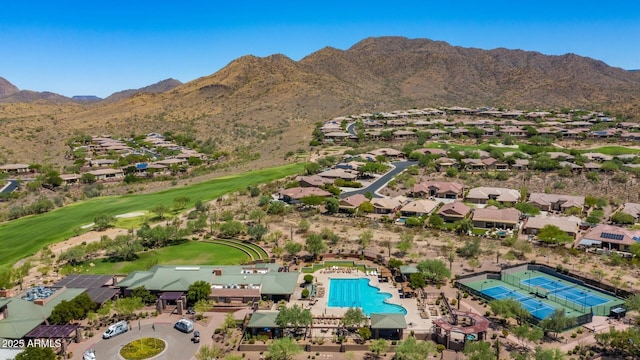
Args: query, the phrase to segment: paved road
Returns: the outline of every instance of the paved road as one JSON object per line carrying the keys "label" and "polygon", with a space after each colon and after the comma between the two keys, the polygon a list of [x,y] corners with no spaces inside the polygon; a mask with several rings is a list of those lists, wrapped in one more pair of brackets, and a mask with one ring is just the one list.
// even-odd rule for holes
{"label": "paved road", "polygon": [[0,193],[10,193],[17,189],[19,185],[19,182],[16,180],[8,180],[6,185],[0,189]]}
{"label": "paved road", "polygon": [[[150,324],[145,324],[141,326],[141,331],[138,330],[138,325],[136,321],[131,321],[133,329],[125,333],[106,340],[101,339],[102,333],[98,333],[86,343],[80,344],[82,350],[78,353],[74,353],[74,359],[81,359],[84,351],[90,348],[94,349],[96,354],[96,358],[102,360],[121,360],[118,354],[121,347],[128,343],[141,337],[156,337],[165,340],[167,346],[162,354],[154,358],[160,360],[192,359],[200,344],[195,344],[190,340],[193,334],[186,334],[178,331],[173,328],[173,323],[155,323],[156,332],[154,332]],[[197,330],[201,330],[199,325],[195,325]],[[209,338],[202,338],[206,342]]]}
{"label": "paved road", "polygon": [[355,136],[357,136],[357,134],[355,130],[355,126],[356,124],[355,122],[347,125],[347,132]]}
{"label": "paved road", "polygon": [[374,198],[381,198],[382,196],[376,193],[378,191],[385,186],[388,182],[392,180],[394,176],[400,173],[408,168],[410,166],[415,165],[419,162],[413,161],[399,161],[391,163],[394,168],[388,172],[366,187],[351,191],[341,193],[340,196],[342,198],[357,194],[364,194],[368,192],[372,193]]}

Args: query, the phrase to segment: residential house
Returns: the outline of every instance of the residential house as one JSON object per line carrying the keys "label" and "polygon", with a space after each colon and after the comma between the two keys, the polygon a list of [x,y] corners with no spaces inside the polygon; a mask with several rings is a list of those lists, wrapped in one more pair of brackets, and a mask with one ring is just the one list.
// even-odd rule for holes
{"label": "residential house", "polygon": [[108,168],[106,169],[99,169],[87,172],[90,174],[94,175],[97,181],[120,180],[124,178],[124,171],[121,169],[112,169]]}
{"label": "residential house", "polygon": [[536,235],[543,228],[548,225],[556,226],[567,234],[575,238],[578,233],[580,225],[582,221],[580,218],[573,216],[561,217],[549,215],[542,215],[542,214],[527,219],[523,226],[523,233],[532,235]]}
{"label": "residential house", "polygon": [[581,155],[592,161],[599,161],[597,162],[609,161],[613,160],[613,156],[600,153],[585,153]]}
{"label": "residential house", "polygon": [[154,163],[157,164],[167,166],[169,167],[174,166],[181,166],[189,164],[187,159],[179,158],[167,158],[169,159],[165,159],[157,161]]}
{"label": "residential house", "polygon": [[330,141],[334,143],[342,143],[348,140],[353,139],[357,139],[357,137],[349,133],[341,131],[336,131],[334,132],[330,132],[325,134],[324,136],[324,140],[326,141]]}
{"label": "residential house", "polygon": [[435,161],[436,166],[438,170],[438,171],[442,172],[445,171],[450,168],[455,167],[456,163],[457,163],[455,159],[445,157],[441,157],[436,160]]}
{"label": "residential house", "polygon": [[89,166],[93,168],[107,168],[112,167],[116,164],[116,160],[108,159],[91,159],[89,162]]}
{"label": "residential house", "polygon": [[632,216],[636,221],[637,222],[640,218],[640,204],[636,203],[625,203],[621,212]]}
{"label": "residential house", "polygon": [[374,207],[376,214],[393,214],[399,209],[407,202],[407,198],[403,196],[399,196],[391,198],[386,197],[382,198],[374,198],[371,202]]}
{"label": "residential house", "polygon": [[27,164],[6,164],[4,165],[0,165],[0,172],[4,173],[13,174],[25,174],[30,172],[30,166]]}
{"label": "residential house", "polygon": [[516,170],[528,170],[529,166],[529,160],[527,159],[515,159],[515,162],[511,167]]}
{"label": "residential house", "polygon": [[404,155],[401,151],[391,148],[382,148],[374,150],[373,150],[367,153],[373,156],[374,159],[378,156],[383,156],[390,159],[396,159],[404,157]]}
{"label": "residential house", "polygon": [[412,192],[414,197],[424,197],[422,196],[450,199],[458,199],[463,197],[464,193],[464,185],[459,183],[439,181],[427,181],[414,185]]}
{"label": "residential house", "polygon": [[444,205],[439,209],[437,213],[444,221],[449,222],[454,222],[466,218],[471,211],[470,207],[461,202],[453,202]]}
{"label": "residential house", "polygon": [[300,203],[302,198],[314,196],[325,197],[329,197],[333,195],[325,190],[313,187],[295,187],[291,188],[282,190],[278,193],[278,197],[280,200],[290,204],[296,204]]}
{"label": "residential house", "polygon": [[491,206],[490,207],[474,209],[472,219],[474,227],[481,228],[489,228],[512,229],[516,228],[519,223],[521,212],[514,208],[507,208],[501,209]]}
{"label": "residential house", "polygon": [[561,152],[546,152],[546,154],[551,158],[549,159],[555,160],[573,162],[575,159],[575,157],[567,153]]}
{"label": "residential house", "polygon": [[300,176],[296,178],[296,179],[301,187],[319,187],[323,186],[327,184],[332,184],[334,180],[322,177],[318,175],[312,175],[308,176]]}
{"label": "residential house", "polygon": [[393,132],[393,139],[396,140],[408,140],[417,138],[417,136],[415,132],[406,130],[397,130]]}
{"label": "residential house", "polygon": [[616,226],[602,224],[593,228],[581,239],[576,242],[576,245],[580,246],[601,248],[609,250],[614,250],[626,252],[629,252],[632,245],[640,241],[640,230],[632,230]]}
{"label": "residential house", "polygon": [[461,159],[460,161],[463,165],[464,168],[468,171],[481,171],[486,170],[487,165],[480,159],[470,158],[464,158],[466,159]]}
{"label": "residential house", "polygon": [[62,180],[62,185],[71,185],[79,183],[81,176],[80,174],[61,174],[60,177]]}
{"label": "residential house", "polygon": [[418,152],[425,155],[428,154],[436,155],[441,156],[443,157],[447,155],[447,151],[441,149],[435,148],[420,148],[422,149],[418,149],[414,150],[414,152]]}
{"label": "residential house", "polygon": [[544,211],[559,211],[563,212],[574,207],[578,208],[582,211],[584,211],[585,196],[577,196],[541,193],[531,193],[529,197],[528,203],[533,205]]}
{"label": "residential house", "polygon": [[520,199],[521,195],[519,190],[505,188],[491,187],[475,187],[477,188],[470,189],[466,197],[469,202],[476,204],[486,204],[488,200],[492,199],[504,204],[517,203]]}
{"label": "residential house", "polygon": [[418,200],[412,201],[406,204],[400,208],[400,212],[402,216],[419,217],[430,214],[436,209],[440,202],[426,199],[420,199]]}
{"label": "residential house", "polygon": [[364,203],[370,200],[362,194],[355,194],[350,196],[340,199],[339,204],[339,212],[348,213],[354,213],[359,206]]}
{"label": "residential house", "polygon": [[356,171],[336,168],[337,169],[330,169],[322,172],[317,175],[323,178],[332,180],[339,179],[350,181],[356,180],[358,178],[358,174]]}

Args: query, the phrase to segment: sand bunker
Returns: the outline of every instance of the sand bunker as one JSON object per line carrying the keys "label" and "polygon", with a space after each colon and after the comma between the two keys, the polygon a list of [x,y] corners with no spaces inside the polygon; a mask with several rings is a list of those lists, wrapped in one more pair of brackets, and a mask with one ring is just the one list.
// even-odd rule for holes
{"label": "sand bunker", "polygon": [[114,216],[117,218],[131,218],[140,216],[144,216],[146,214],[143,212],[132,212],[130,213],[122,214]]}

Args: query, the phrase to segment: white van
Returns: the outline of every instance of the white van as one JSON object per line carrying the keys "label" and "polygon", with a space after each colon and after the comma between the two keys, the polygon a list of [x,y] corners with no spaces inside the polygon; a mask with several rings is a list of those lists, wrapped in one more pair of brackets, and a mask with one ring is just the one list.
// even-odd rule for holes
{"label": "white van", "polygon": [[186,319],[182,319],[180,320],[174,324],[174,328],[182,332],[186,333],[190,333],[194,331],[194,326],[192,322]]}
{"label": "white van", "polygon": [[115,336],[128,331],[128,325],[126,321],[120,321],[108,327],[108,328],[103,334],[103,339],[108,339]]}

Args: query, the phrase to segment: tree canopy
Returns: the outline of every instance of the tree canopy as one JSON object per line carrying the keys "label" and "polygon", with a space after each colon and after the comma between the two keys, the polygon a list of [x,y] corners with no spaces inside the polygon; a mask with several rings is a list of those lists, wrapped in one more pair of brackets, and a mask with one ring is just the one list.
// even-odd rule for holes
{"label": "tree canopy", "polygon": [[345,313],[343,319],[342,318],[341,323],[347,327],[356,327],[366,323],[368,320],[367,316],[364,314],[360,308],[349,308]]}
{"label": "tree canopy", "polygon": [[275,321],[277,325],[283,328],[292,327],[297,331],[300,327],[306,327],[312,324],[312,315],[310,309],[302,309],[299,305],[295,304],[290,307],[283,307],[279,312],[277,316]]}
{"label": "tree canopy", "polygon": [[326,251],[327,247],[321,235],[315,234],[310,234],[306,240],[305,246],[305,250],[309,252],[316,259],[318,256]]}
{"label": "tree canopy", "polygon": [[567,243],[573,241],[573,237],[569,235],[565,232],[561,230],[558,226],[552,225],[546,225],[538,232],[537,237],[541,242],[549,244],[560,244]]}
{"label": "tree canopy", "polygon": [[545,333],[553,333],[556,338],[558,333],[574,325],[576,321],[574,318],[567,317],[564,309],[556,309],[553,313],[541,321],[539,325]]}
{"label": "tree canopy", "polygon": [[194,304],[199,301],[203,299],[207,299],[211,292],[211,287],[209,283],[203,280],[199,280],[189,285],[187,294],[187,298],[190,303]]}
{"label": "tree canopy", "polygon": [[489,304],[492,312],[497,315],[501,316],[506,319],[512,318],[516,320],[518,324],[521,324],[532,315],[523,307],[521,303],[516,300],[512,298],[506,298],[504,299],[498,299],[490,301]]}
{"label": "tree canopy", "polygon": [[52,347],[28,347],[23,351],[16,355],[15,360],[56,360],[56,355]]}
{"label": "tree canopy", "polygon": [[442,283],[446,279],[451,276],[451,272],[443,261],[434,259],[428,259],[418,263],[417,268],[424,276],[426,280],[432,283]]}
{"label": "tree canopy", "polygon": [[268,347],[268,353],[269,359],[274,360],[289,360],[293,358],[296,354],[302,353],[302,349],[296,342],[293,338],[289,337],[284,337],[273,341]]}
{"label": "tree canopy", "polygon": [[436,353],[436,346],[433,342],[429,341],[420,341],[416,340],[412,335],[406,339],[398,343],[395,350],[396,354],[395,359],[400,360],[422,360],[427,358],[431,355]]}

